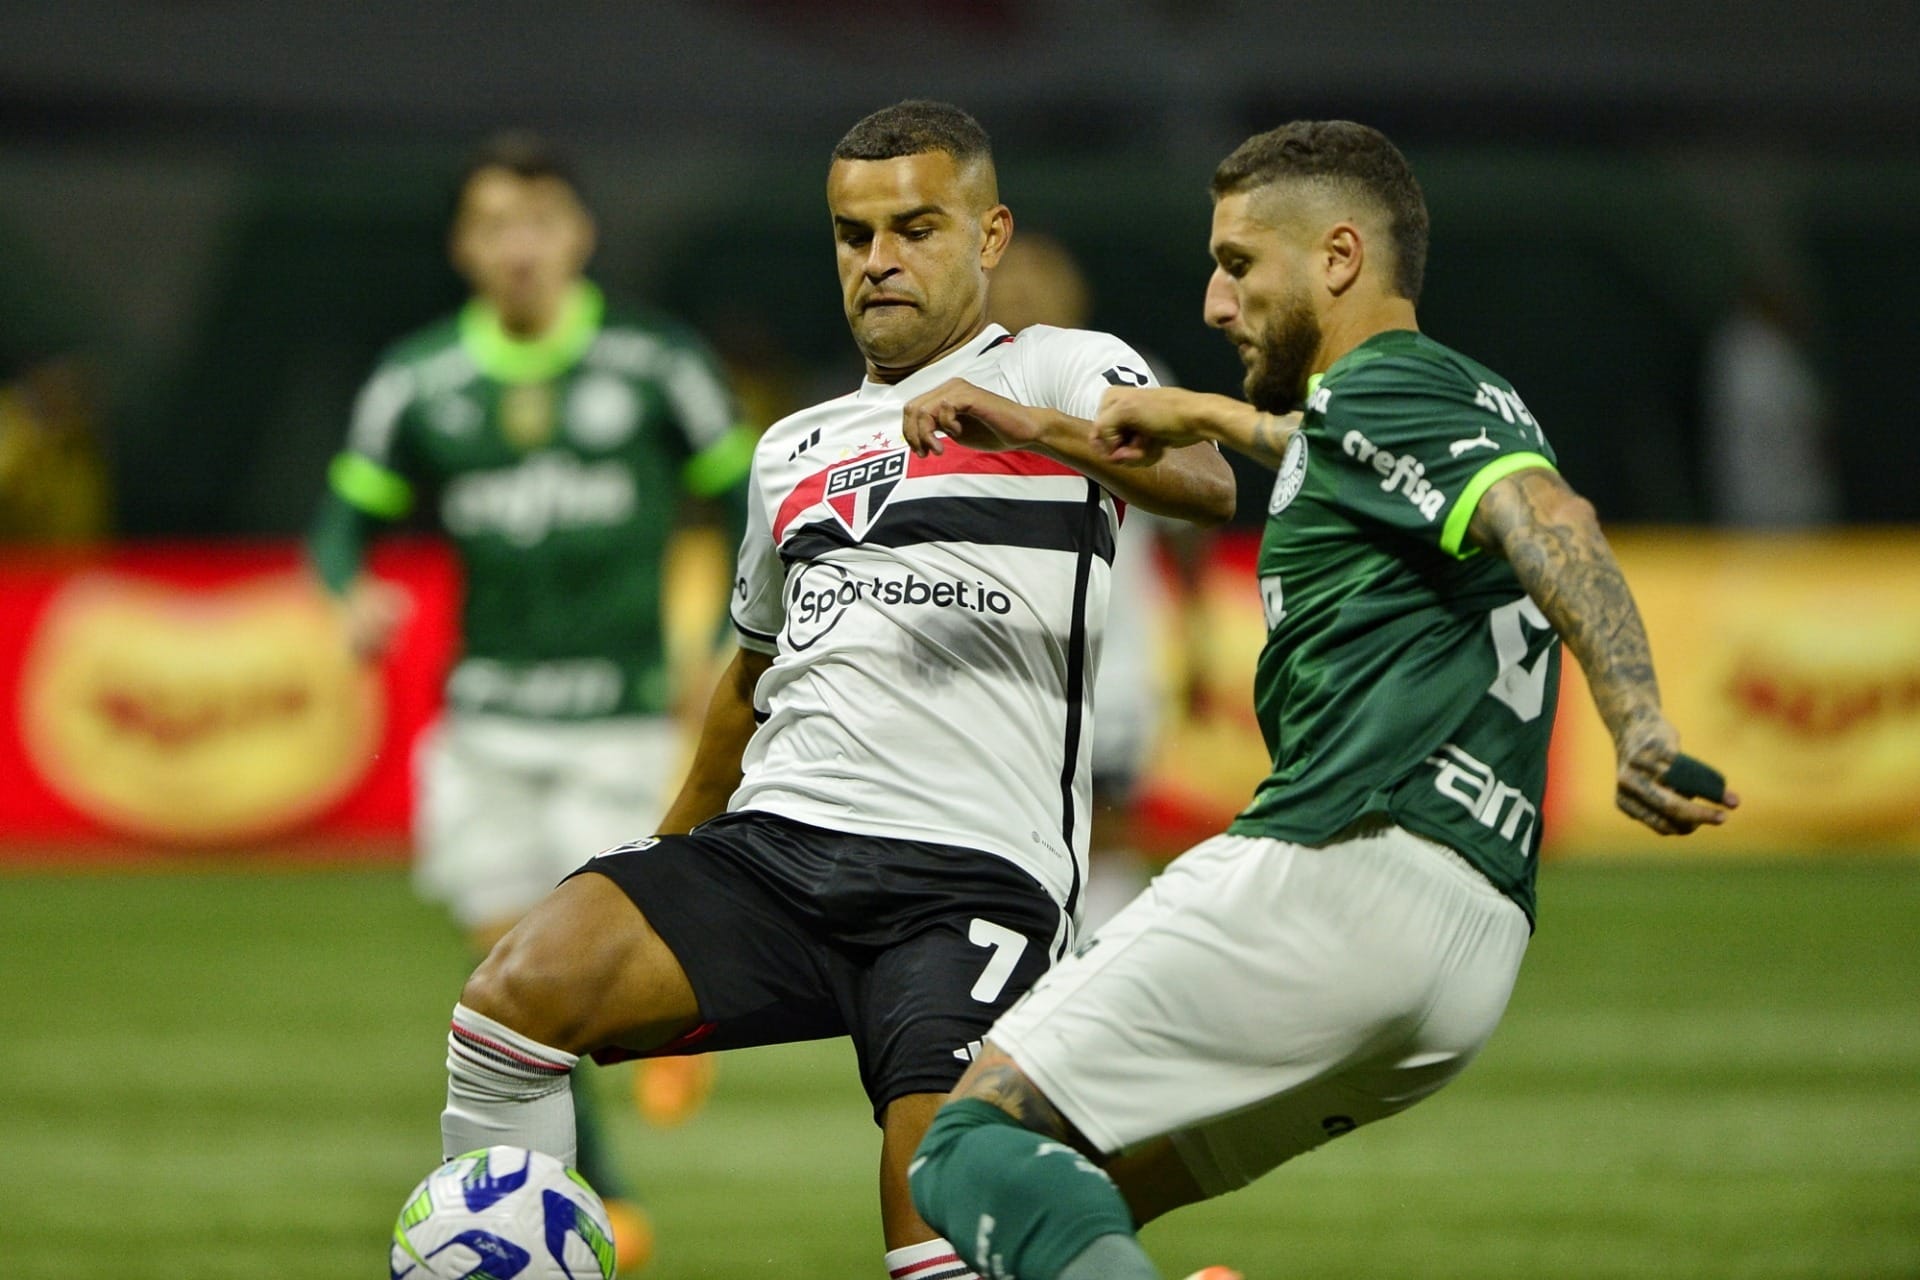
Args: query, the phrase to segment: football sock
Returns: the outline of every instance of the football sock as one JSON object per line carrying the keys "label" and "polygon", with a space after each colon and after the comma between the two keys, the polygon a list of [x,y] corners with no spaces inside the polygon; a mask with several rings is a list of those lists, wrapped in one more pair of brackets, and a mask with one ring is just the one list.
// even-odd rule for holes
{"label": "football sock", "polygon": [[1112,1234],[1096,1238],[1060,1272],[1058,1280],[1160,1280],[1160,1274],[1132,1234]]}
{"label": "football sock", "polygon": [[937,1239],[888,1251],[884,1257],[890,1280],[979,1280],[978,1276],[958,1255],[951,1244],[943,1239]]}
{"label": "football sock", "polygon": [[576,1138],[570,1073],[579,1058],[528,1038],[460,1004],[456,1004],[448,1040],[448,1096],[442,1116],[443,1154],[450,1159],[471,1150],[497,1145],[510,1145],[546,1152],[572,1168],[576,1160]]}
{"label": "football sock", "polygon": [[[1010,1275],[1025,1280],[1066,1280],[1091,1245],[1105,1236],[1132,1237],[1133,1223],[1124,1201],[1106,1174],[1071,1147],[1028,1129],[998,1107],[972,1098],[947,1104],[936,1115],[910,1169],[913,1203],[923,1219],[955,1244],[956,1249],[981,1275]],[[1077,1275],[1157,1276],[1136,1245],[1133,1253],[1146,1270],[1080,1271]]]}

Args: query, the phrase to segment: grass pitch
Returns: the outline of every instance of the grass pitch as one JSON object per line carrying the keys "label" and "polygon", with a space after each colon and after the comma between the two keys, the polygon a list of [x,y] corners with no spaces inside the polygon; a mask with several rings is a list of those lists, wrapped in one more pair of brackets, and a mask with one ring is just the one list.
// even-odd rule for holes
{"label": "grass pitch", "polygon": [[[1254,1188],[1151,1226],[1145,1241],[1171,1277],[1221,1261],[1257,1280],[1284,1277],[1915,1277],[1920,1263],[1920,861],[1548,866],[1542,876],[1543,923],[1505,1023],[1481,1061],[1435,1099],[1284,1168]],[[75,1277],[327,1280],[383,1275],[386,1234],[405,1192],[437,1159],[445,1017],[468,965],[449,926],[411,898],[400,871],[262,870],[109,875],[15,874],[0,877],[0,1275],[10,1280]],[[649,1131],[623,1107],[625,1072],[604,1072],[597,1084],[661,1234],[651,1280],[879,1276],[874,1180],[877,1140],[843,1043],[730,1055],[709,1111],[683,1130]]]}

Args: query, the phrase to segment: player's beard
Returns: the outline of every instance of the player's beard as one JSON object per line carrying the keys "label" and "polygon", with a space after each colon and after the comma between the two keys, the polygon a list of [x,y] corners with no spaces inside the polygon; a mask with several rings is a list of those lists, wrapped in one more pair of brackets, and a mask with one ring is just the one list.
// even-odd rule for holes
{"label": "player's beard", "polygon": [[1248,368],[1243,387],[1247,400],[1255,407],[1269,413],[1287,413],[1303,404],[1308,369],[1320,346],[1323,334],[1306,288],[1293,291],[1257,336],[1257,360]]}

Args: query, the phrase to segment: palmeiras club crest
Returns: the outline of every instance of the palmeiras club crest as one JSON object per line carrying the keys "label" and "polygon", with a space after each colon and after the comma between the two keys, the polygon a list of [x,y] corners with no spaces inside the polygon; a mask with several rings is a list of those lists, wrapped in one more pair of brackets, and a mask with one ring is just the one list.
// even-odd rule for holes
{"label": "palmeiras club crest", "polygon": [[857,540],[862,540],[876,521],[907,469],[908,450],[902,448],[887,453],[871,454],[834,464],[826,472],[824,499],[839,523]]}

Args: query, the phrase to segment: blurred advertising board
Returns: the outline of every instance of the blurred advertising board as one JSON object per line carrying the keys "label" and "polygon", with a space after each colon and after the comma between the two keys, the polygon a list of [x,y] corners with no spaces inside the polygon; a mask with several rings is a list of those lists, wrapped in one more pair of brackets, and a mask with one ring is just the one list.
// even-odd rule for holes
{"label": "blurred advertising board", "polygon": [[[432,540],[390,539],[374,552],[375,571],[408,587],[415,605],[387,662],[371,669],[352,660],[331,604],[306,575],[295,544],[184,544],[75,553],[0,553],[0,855],[66,850],[87,857],[138,849],[259,849],[307,843],[399,853],[411,808],[411,743],[438,710],[441,679],[454,651],[458,581],[450,556]],[[1631,529],[1611,534],[1647,622],[1667,707],[1689,751],[1724,769],[1745,804],[1727,828],[1664,843],[1613,810],[1612,752],[1575,662],[1565,662],[1545,825],[1547,857],[1659,853],[1688,856],[1920,849],[1920,530],[1764,537]],[[1216,536],[1187,587],[1168,581],[1155,619],[1162,725],[1137,794],[1143,849],[1169,856],[1225,826],[1267,770],[1251,707],[1252,664],[1264,637],[1250,532]],[[688,539],[668,577],[670,646],[691,683],[703,682],[728,552],[711,540]],[[703,695],[685,708],[697,725]]]}
{"label": "blurred advertising board", "polygon": [[[1684,748],[1724,770],[1744,805],[1726,827],[1666,841],[1625,818],[1613,806],[1614,755],[1576,662],[1565,662],[1544,831],[1546,857],[1651,854],[1699,856],[1920,850],[1920,531],[1855,531],[1822,535],[1729,535],[1648,529],[1610,532],[1646,622],[1668,714],[1682,731]],[[1204,691],[1173,698],[1141,800],[1148,845],[1171,854],[1224,825],[1266,771],[1265,753],[1250,711],[1251,669],[1264,633],[1254,580],[1252,535],[1223,536],[1199,584],[1200,622],[1161,631],[1173,688]],[[1187,668],[1200,650],[1197,680]]]}
{"label": "blurred advertising board", "polygon": [[9,552],[0,558],[0,748],[0,850],[116,851],[131,844],[194,850],[227,846],[257,848],[293,836],[339,843],[394,842],[405,830],[410,795],[409,758],[412,739],[437,708],[439,683],[450,655],[456,581],[449,558],[433,543],[396,539],[375,551],[374,568],[409,589],[415,606],[388,660],[376,669],[351,656],[334,605],[307,574],[293,542],[154,545],[61,553]]}
{"label": "blurred advertising board", "polygon": [[1725,828],[1683,841],[1665,840],[1619,817],[1612,806],[1613,752],[1576,665],[1566,662],[1548,819],[1550,853],[1787,853],[1920,848],[1920,531],[1855,531],[1822,535],[1726,535],[1640,530],[1612,536],[1647,625],[1666,710],[1682,734],[1683,748],[1722,769],[1744,804]]}

